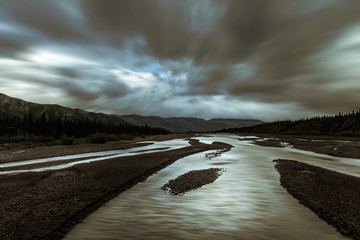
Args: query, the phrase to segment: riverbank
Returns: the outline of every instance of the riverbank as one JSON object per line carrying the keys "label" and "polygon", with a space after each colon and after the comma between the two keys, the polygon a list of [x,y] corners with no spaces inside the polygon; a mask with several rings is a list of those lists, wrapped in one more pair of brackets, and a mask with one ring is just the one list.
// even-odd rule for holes
{"label": "riverbank", "polygon": [[334,226],[339,232],[354,239],[360,239],[360,178],[344,174],[292,160],[273,160],[276,164],[275,167],[280,174],[281,185],[294,197],[302,204],[309,208],[321,218],[329,224]]}
{"label": "riverbank", "polygon": [[297,137],[284,135],[278,135],[274,136],[261,137],[257,139],[252,139],[256,145],[262,146],[277,147],[283,147],[290,146],[302,150],[311,151],[317,153],[340,157],[355,158],[360,159],[360,142],[358,141],[336,140],[314,139],[308,137],[304,138],[300,136]]}
{"label": "riverbank", "polygon": [[[191,146],[179,149],[161,152],[124,157],[85,164],[80,164],[66,169],[54,171],[25,173],[14,175],[0,175],[0,217],[1,221],[0,230],[0,239],[4,240],[11,239],[61,239],[74,226],[102,205],[123,191],[128,189],[149,176],[179,159],[189,155],[204,151],[222,149],[232,147],[223,143],[204,144],[191,139]],[[58,151],[64,151],[61,149],[48,152],[46,156],[52,156]],[[78,148],[71,149],[73,154],[83,151]],[[134,142],[128,144],[138,144]]]}

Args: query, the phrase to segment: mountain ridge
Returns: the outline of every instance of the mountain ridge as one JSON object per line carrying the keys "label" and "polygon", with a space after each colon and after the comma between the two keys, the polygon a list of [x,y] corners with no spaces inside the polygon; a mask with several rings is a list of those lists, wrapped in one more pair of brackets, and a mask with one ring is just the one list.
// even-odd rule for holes
{"label": "mountain ridge", "polygon": [[11,117],[15,117],[20,115],[24,116],[30,113],[36,118],[40,117],[44,112],[47,116],[51,117],[63,119],[68,119],[80,121],[100,121],[104,123],[121,124],[130,124],[119,117],[120,116],[101,113],[92,112],[76,108],[71,108],[56,104],[43,104],[35,103],[23,100],[19,98],[14,98],[0,92],[0,118],[5,115]]}
{"label": "mountain ridge", "polygon": [[228,128],[236,128],[252,126],[257,125],[264,122],[259,120],[253,119],[244,119],[222,118],[217,118],[206,120],[201,118],[187,117],[173,117],[165,118],[157,116],[144,116],[133,114],[129,115],[122,115],[121,118],[126,121],[135,125],[142,126],[160,127],[168,130],[172,132],[210,132]]}

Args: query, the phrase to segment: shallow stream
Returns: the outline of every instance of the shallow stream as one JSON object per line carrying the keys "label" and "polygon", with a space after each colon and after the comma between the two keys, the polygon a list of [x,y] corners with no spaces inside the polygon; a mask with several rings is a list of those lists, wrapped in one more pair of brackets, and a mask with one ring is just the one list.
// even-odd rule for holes
{"label": "shallow stream", "polygon": [[[91,163],[91,162],[100,161],[116,158],[136,155],[166,151],[182,148],[190,145],[187,140],[179,139],[173,139],[175,140],[162,141],[154,142],[156,141],[141,142],[144,143],[148,143],[149,145],[134,148],[126,149],[104,151],[70,155],[37,159],[32,160],[20,161],[5,163],[0,164],[0,175],[7,174],[16,174],[28,172],[39,172],[53,170],[57,170],[71,167],[78,164]],[[10,167],[20,167],[23,169],[15,170],[9,170],[1,171],[2,170]],[[47,164],[51,163],[53,165],[46,167],[40,166],[45,163]],[[62,162],[68,160],[67,164]]]}

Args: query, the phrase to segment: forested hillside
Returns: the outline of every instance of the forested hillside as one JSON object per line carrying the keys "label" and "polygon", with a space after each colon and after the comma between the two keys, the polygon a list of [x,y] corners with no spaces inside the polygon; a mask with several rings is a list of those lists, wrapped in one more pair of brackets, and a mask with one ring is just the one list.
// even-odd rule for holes
{"label": "forested hillside", "polygon": [[113,136],[124,134],[131,135],[140,135],[163,134],[170,133],[164,129],[145,126],[136,126],[127,122],[116,116],[99,113],[93,113],[78,109],[73,109],[64,107],[57,105],[45,105],[28,102],[1,94],[0,97],[0,142],[10,141],[20,141],[32,139],[42,139],[44,142],[49,140],[69,137],[78,138],[87,137],[96,133],[113,134]]}
{"label": "forested hillside", "polygon": [[333,116],[328,116],[316,117],[308,119],[304,119],[293,121],[280,121],[265,123],[258,125],[250,127],[227,129],[222,131],[225,132],[261,133],[274,134],[282,134],[305,135],[326,135],[349,136],[360,137],[360,111],[354,111],[346,114],[340,114]]}

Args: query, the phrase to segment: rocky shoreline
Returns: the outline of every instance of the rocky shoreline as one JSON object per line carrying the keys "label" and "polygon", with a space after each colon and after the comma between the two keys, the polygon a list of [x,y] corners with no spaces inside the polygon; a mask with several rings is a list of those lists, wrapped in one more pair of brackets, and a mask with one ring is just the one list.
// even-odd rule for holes
{"label": "rocky shoreline", "polygon": [[85,164],[81,164],[65,169],[54,171],[24,173],[16,175],[0,175],[0,217],[1,221],[0,230],[0,239],[4,240],[17,239],[62,239],[68,231],[91,213],[115,196],[147,178],[147,177],[183,157],[204,151],[230,148],[231,146],[224,143],[203,144],[192,139],[191,146],[174,150],[119,158]]}
{"label": "rocky shoreline", "polygon": [[281,184],[286,190],[302,204],[310,209],[329,224],[334,226],[339,232],[354,239],[360,239],[360,178],[344,174],[292,160],[281,160],[273,160],[276,164],[275,167],[279,173]]}

